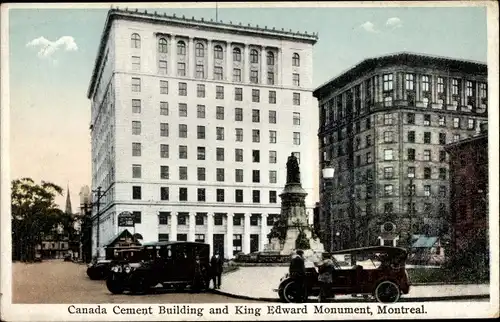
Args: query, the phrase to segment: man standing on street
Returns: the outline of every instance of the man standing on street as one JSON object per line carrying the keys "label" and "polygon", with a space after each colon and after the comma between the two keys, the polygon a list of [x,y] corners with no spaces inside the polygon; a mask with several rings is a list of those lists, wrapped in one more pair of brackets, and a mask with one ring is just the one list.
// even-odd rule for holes
{"label": "man standing on street", "polygon": [[306,276],[305,261],[303,257],[304,251],[300,250],[296,250],[296,254],[292,256],[291,262],[289,267],[289,271],[290,277],[292,277],[298,286],[298,302],[303,302],[307,298],[306,291]]}
{"label": "man standing on street", "polygon": [[213,280],[213,283],[214,289],[220,289],[221,283],[221,277],[223,269],[223,262],[218,253],[219,252],[215,252],[210,262],[211,270],[211,276]]}

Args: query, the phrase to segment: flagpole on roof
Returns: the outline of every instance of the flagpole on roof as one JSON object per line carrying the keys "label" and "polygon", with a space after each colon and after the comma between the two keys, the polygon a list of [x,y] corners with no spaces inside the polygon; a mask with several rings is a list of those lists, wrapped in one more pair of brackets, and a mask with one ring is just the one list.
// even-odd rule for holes
{"label": "flagpole on roof", "polygon": [[215,4],[216,2],[216,22],[218,22],[218,3],[216,0]]}

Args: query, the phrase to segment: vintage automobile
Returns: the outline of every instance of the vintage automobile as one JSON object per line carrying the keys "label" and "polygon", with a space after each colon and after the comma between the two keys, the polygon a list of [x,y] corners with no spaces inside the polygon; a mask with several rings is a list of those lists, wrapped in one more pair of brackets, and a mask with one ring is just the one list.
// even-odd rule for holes
{"label": "vintage automobile", "polygon": [[141,254],[142,248],[137,246],[133,247],[129,247],[119,248],[114,250],[114,254],[113,258],[93,261],[88,265],[87,272],[88,277],[93,280],[101,280],[106,279],[110,271],[110,269],[114,263],[119,263],[123,261],[137,262],[141,260]]}
{"label": "vintage automobile", "polygon": [[[106,285],[109,291],[114,294],[120,294],[125,291],[129,291],[134,294],[142,294],[147,293],[153,287],[160,285],[164,288],[172,287],[179,291],[185,289],[188,285],[192,290],[199,291],[208,288],[209,280],[208,269],[209,271],[209,256],[210,248],[209,244],[194,242],[173,241],[169,242],[155,242],[143,244],[142,249],[144,259],[137,263],[133,263],[125,261],[114,264],[106,281]],[[199,259],[199,263],[195,262]]]}
{"label": "vintage automobile", "polygon": [[[402,248],[383,246],[374,246],[361,248],[343,250],[330,253],[334,263],[333,282],[330,292],[332,296],[339,295],[361,295],[366,298],[373,298],[380,302],[387,303],[397,302],[402,294],[409,294],[410,283],[405,266],[408,252]],[[281,301],[290,303],[306,301],[309,296],[319,296],[318,272],[316,267],[307,267],[306,272],[306,298],[299,298],[297,290],[297,283],[287,274],[281,278],[277,291]],[[335,257],[348,254],[351,262],[347,267],[339,265]]]}

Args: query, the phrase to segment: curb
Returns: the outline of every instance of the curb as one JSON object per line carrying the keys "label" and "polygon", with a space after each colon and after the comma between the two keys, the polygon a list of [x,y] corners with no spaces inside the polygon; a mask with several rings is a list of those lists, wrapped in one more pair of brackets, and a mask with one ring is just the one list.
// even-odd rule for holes
{"label": "curb", "polygon": [[[480,295],[465,295],[451,296],[429,297],[410,298],[406,297],[402,297],[398,302],[431,302],[442,301],[465,300],[472,300],[489,299],[491,295],[487,294],[482,294]],[[275,303],[280,302],[279,298],[270,298],[258,297],[256,298],[248,296],[234,294],[218,290],[212,290],[212,293],[229,297],[237,299],[241,299],[264,302],[273,302]],[[374,301],[368,301],[360,299],[356,299],[351,299],[334,300],[332,303],[370,303],[372,302],[377,303]]]}
{"label": "curb", "polygon": [[414,286],[433,286],[452,285],[489,285],[489,283],[485,283],[469,282],[430,282],[426,283],[412,283],[409,285]]}

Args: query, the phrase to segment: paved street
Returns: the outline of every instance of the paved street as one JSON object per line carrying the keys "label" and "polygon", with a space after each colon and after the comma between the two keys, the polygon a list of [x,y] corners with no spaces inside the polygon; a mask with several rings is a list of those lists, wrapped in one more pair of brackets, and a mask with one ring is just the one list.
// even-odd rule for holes
{"label": "paved street", "polygon": [[14,263],[12,267],[13,271],[13,304],[50,304],[55,303],[59,304],[72,303],[235,303],[240,302],[251,303],[251,301],[236,299],[220,295],[205,293],[198,294],[165,292],[140,296],[126,295],[113,295],[108,292],[104,281],[94,281],[89,279],[86,274],[86,266],[70,262],[64,262],[60,260],[48,260],[41,263],[30,264]]}

